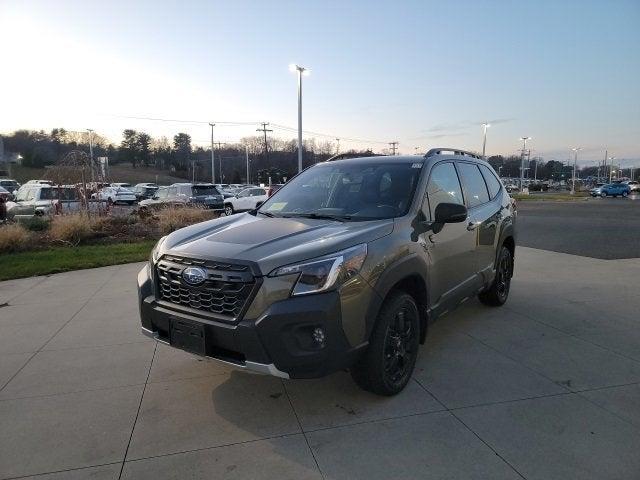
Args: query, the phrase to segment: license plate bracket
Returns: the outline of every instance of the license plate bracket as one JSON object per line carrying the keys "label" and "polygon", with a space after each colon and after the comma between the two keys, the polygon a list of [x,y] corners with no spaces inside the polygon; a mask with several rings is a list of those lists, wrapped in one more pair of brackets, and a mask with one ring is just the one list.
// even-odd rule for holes
{"label": "license plate bracket", "polygon": [[180,319],[172,319],[170,322],[170,344],[175,347],[200,355],[205,355],[205,338],[204,325],[199,323],[189,321]]}

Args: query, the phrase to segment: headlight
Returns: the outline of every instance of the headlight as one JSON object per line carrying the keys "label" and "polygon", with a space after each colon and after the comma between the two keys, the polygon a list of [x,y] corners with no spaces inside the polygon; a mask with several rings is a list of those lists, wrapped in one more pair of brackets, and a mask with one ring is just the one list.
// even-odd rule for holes
{"label": "headlight", "polygon": [[321,292],[343,283],[359,272],[367,255],[367,247],[365,243],[315,260],[292,265],[281,267],[273,271],[269,276],[279,276],[297,274],[298,278],[292,291],[292,295],[301,295]]}
{"label": "headlight", "polygon": [[160,239],[152,250],[151,252],[150,259],[151,263],[154,264],[156,263],[159,257],[161,252],[161,248],[167,237],[165,236]]}

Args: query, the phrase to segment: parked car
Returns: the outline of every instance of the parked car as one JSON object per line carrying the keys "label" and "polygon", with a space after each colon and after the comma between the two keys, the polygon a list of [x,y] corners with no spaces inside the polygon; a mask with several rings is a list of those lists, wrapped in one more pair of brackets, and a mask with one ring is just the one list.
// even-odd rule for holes
{"label": "parked car", "polygon": [[590,189],[589,194],[594,197],[602,195],[601,194],[601,188],[606,184],[600,183],[596,183],[594,187]]}
{"label": "parked car", "polygon": [[132,185],[130,183],[114,182],[116,183],[111,183],[110,186],[115,187],[117,187],[131,190],[132,189]]}
{"label": "parked car", "polygon": [[123,204],[132,205],[136,203],[136,196],[134,192],[128,189],[115,186],[110,186],[103,188],[97,192],[91,195],[91,198],[106,201],[110,204]]}
{"label": "parked car", "polygon": [[158,189],[157,185],[153,183],[141,183],[136,185],[132,190],[136,197],[138,201],[144,200],[152,198]]}
{"label": "parked car", "polygon": [[207,183],[200,184],[184,183],[176,183],[166,187],[160,187],[151,199],[143,200],[140,204],[140,208],[158,208],[173,205],[198,205],[217,210],[223,210],[223,197],[213,184]]}
{"label": "parked car", "polygon": [[73,186],[54,187],[46,184],[25,184],[19,190],[16,195],[15,201],[7,203],[7,216],[10,218],[27,218],[35,216],[44,216],[59,213],[79,210],[81,206],[81,202],[77,188]]}
{"label": "parked car", "polygon": [[54,183],[53,181],[47,180],[38,179],[34,179],[26,182],[24,185],[48,185],[52,186]]}
{"label": "parked car", "polygon": [[513,269],[516,215],[509,196],[489,164],[468,151],[430,150],[424,157],[412,156],[354,158],[319,163],[301,172],[253,212],[220,218],[180,229],[159,240],[147,264],[137,276],[142,333],[172,346],[243,369],[286,378],[314,378],[347,368],[361,388],[383,395],[397,394],[410,381],[419,347],[425,340],[428,324],[476,294],[486,305],[499,306],[507,301]]}
{"label": "parked car", "polygon": [[640,192],[640,182],[636,181],[630,181],[626,183],[629,187],[630,191],[630,193],[633,193]]}
{"label": "parked car", "polygon": [[256,208],[269,197],[268,196],[265,188],[259,187],[252,187],[243,190],[234,196],[233,197],[225,198],[224,203],[224,207],[225,215],[232,215],[235,213],[251,210]]}
{"label": "parked car", "polygon": [[630,189],[628,185],[621,183],[610,183],[612,184],[607,184],[600,187],[600,197],[614,196],[613,197],[621,196],[625,197],[629,195]]}
{"label": "parked car", "polygon": [[13,194],[4,188],[0,186],[0,199],[5,202],[12,200],[14,199]]}
{"label": "parked car", "polygon": [[5,179],[7,178],[3,179],[0,179],[0,186],[8,191],[12,194],[17,191],[20,187],[21,186],[16,180],[10,179]]}

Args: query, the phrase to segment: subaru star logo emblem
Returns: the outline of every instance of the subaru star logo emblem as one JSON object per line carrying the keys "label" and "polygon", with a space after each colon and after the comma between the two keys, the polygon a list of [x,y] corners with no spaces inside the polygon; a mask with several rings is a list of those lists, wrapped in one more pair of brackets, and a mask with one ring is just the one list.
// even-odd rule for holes
{"label": "subaru star logo emblem", "polygon": [[206,280],[207,276],[206,272],[202,268],[196,267],[187,267],[182,273],[182,277],[185,282],[191,285],[198,285],[202,283]]}

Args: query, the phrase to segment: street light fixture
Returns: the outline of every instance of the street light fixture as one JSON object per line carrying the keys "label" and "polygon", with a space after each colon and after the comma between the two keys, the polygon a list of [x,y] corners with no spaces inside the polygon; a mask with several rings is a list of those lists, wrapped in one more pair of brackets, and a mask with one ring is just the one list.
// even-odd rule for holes
{"label": "street light fixture", "polygon": [[288,69],[292,72],[297,72],[298,86],[298,172],[302,172],[302,151],[303,147],[302,142],[302,76],[308,76],[310,73],[309,69],[303,67],[296,64],[290,64]]}
{"label": "street light fixture", "polygon": [[483,142],[482,155],[483,159],[486,159],[485,153],[486,149],[486,147],[487,128],[491,127],[492,126],[488,123],[482,123],[483,131]]}

